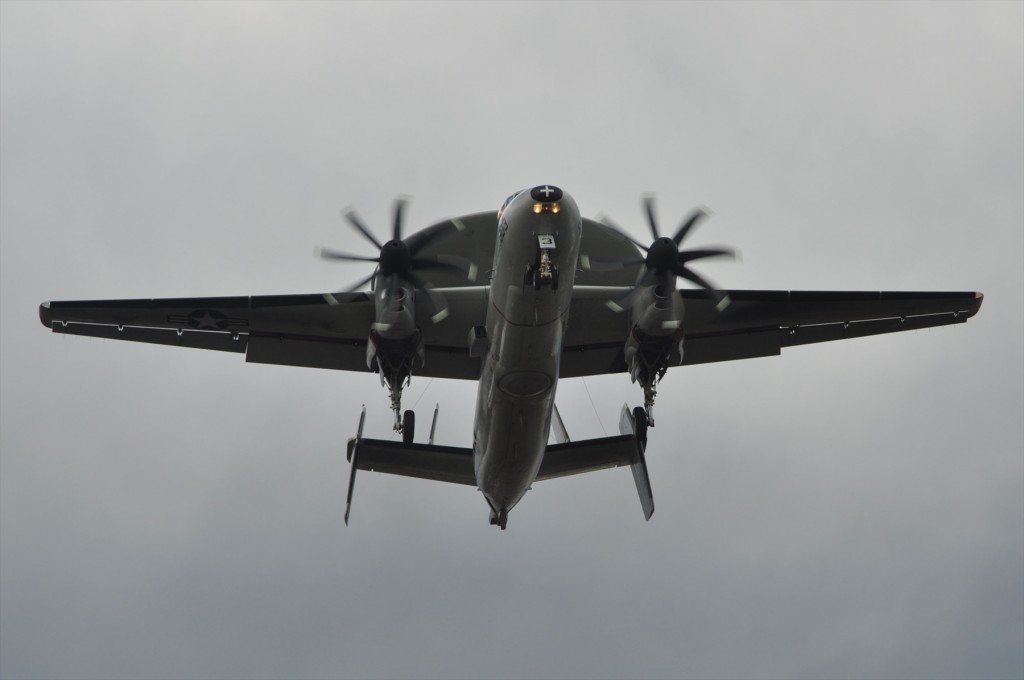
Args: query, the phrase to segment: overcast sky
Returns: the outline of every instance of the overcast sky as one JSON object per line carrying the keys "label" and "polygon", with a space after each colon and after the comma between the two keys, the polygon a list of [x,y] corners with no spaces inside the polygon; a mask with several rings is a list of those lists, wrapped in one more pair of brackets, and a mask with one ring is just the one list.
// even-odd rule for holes
{"label": "overcast sky", "polygon": [[[658,677],[735,678],[1020,678],[1024,673],[1024,15],[1023,3],[452,3],[26,3],[0,2],[0,334],[0,675],[4,678]],[[351,526],[342,525],[347,474],[343,451],[365,402],[370,436],[389,436],[391,411],[375,376],[247,364],[237,355],[54,335],[38,324],[37,307],[43,300],[326,292],[368,274],[364,266],[316,261],[314,245],[364,250],[338,217],[351,204],[383,234],[393,196],[411,194],[410,226],[497,207],[511,191],[547,181],[571,191],[586,217],[604,211],[643,237],[639,196],[654,190],[667,229],[697,204],[716,211],[689,243],[729,243],[743,251],[743,263],[709,263],[700,270],[728,288],[984,291],[981,314],[962,326],[791,349],[780,357],[675,370],[662,385],[648,453],[657,511],[645,524],[628,469],[536,484],[501,532],[488,525],[486,501],[471,488],[365,473],[358,480]],[[622,402],[640,403],[641,391],[619,375],[560,382],[558,402],[573,439],[613,433]],[[469,445],[474,383],[415,378],[405,397],[425,421],[440,402],[439,443]]]}

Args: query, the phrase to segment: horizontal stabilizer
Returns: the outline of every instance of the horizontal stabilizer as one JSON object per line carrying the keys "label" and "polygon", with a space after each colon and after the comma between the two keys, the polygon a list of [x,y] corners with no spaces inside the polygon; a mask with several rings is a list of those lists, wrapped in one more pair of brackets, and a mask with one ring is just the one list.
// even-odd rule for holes
{"label": "horizontal stabilizer", "polygon": [[[355,467],[361,470],[476,486],[472,449],[366,438],[355,438],[349,441],[349,454]],[[539,481],[633,464],[638,460],[639,452],[635,435],[621,435],[620,436],[592,439],[548,446],[536,480]]]}
{"label": "horizontal stabilizer", "polygon": [[353,440],[355,453],[354,460],[358,469],[418,478],[476,486],[472,449],[446,446],[420,444],[386,440],[361,438]]}
{"label": "horizontal stabilizer", "polygon": [[541,467],[536,479],[539,481],[627,465],[631,465],[636,458],[637,450],[635,438],[630,435],[576,441],[551,445],[547,447]]}

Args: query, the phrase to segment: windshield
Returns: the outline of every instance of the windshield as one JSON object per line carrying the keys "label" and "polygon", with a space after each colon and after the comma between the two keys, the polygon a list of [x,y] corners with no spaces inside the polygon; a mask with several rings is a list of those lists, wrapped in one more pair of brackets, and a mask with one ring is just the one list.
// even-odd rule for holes
{"label": "windshield", "polygon": [[504,212],[508,206],[516,197],[522,193],[522,189],[509,196],[504,202],[498,212],[497,217],[499,223],[500,223]]}

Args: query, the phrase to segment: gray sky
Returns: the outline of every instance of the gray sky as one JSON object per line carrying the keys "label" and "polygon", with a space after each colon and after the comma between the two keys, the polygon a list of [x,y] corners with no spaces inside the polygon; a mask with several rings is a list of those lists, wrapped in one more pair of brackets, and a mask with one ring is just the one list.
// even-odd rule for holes
{"label": "gray sky", "polygon": [[[1024,3],[650,4],[4,3],[0,4],[0,235],[1,239],[0,676],[7,678],[211,678],[430,677],[1009,678],[1024,675],[1024,235]],[[347,468],[343,450],[365,402],[370,435],[389,434],[387,397],[374,376],[245,364],[240,356],[52,335],[38,324],[42,300],[325,292],[358,280],[366,269],[313,259],[314,245],[363,249],[337,216],[350,203],[382,231],[395,194],[410,194],[413,225],[496,207],[515,189],[553,181],[572,193],[587,217],[603,210],[642,235],[638,198],[656,190],[666,226],[697,204],[716,212],[691,243],[728,243],[742,249],[743,263],[710,263],[701,270],[730,288],[984,291],[985,307],[965,326],[793,349],[781,357],[677,370],[663,384],[648,454],[658,512],[646,525],[627,469],[538,484],[513,512],[506,533],[488,526],[485,501],[472,489],[371,474],[360,475],[350,528],[342,525]],[[559,403],[574,439],[613,432],[621,403],[642,397],[623,375],[559,383]],[[441,402],[440,443],[467,445],[474,384],[415,378],[406,398],[424,418]]]}

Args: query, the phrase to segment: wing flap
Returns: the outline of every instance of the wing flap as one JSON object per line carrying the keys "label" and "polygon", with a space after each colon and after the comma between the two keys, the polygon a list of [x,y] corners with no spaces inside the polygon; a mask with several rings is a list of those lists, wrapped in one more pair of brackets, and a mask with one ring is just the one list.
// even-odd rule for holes
{"label": "wing flap", "polygon": [[366,371],[366,341],[347,340],[332,338],[308,338],[280,335],[253,334],[249,338],[245,362],[315,368],[357,371]]}
{"label": "wing flap", "polygon": [[[251,334],[248,340],[246,362],[353,371],[367,371],[367,340],[352,340],[339,338],[260,334]],[[425,350],[424,365],[414,372],[415,376],[473,380],[480,379],[480,359],[469,356],[468,349],[433,345],[426,345]]]}
{"label": "wing flap", "polygon": [[684,353],[682,365],[690,365],[779,355],[781,351],[781,340],[783,333],[778,329],[755,330],[727,333],[686,336],[684,342]]}

